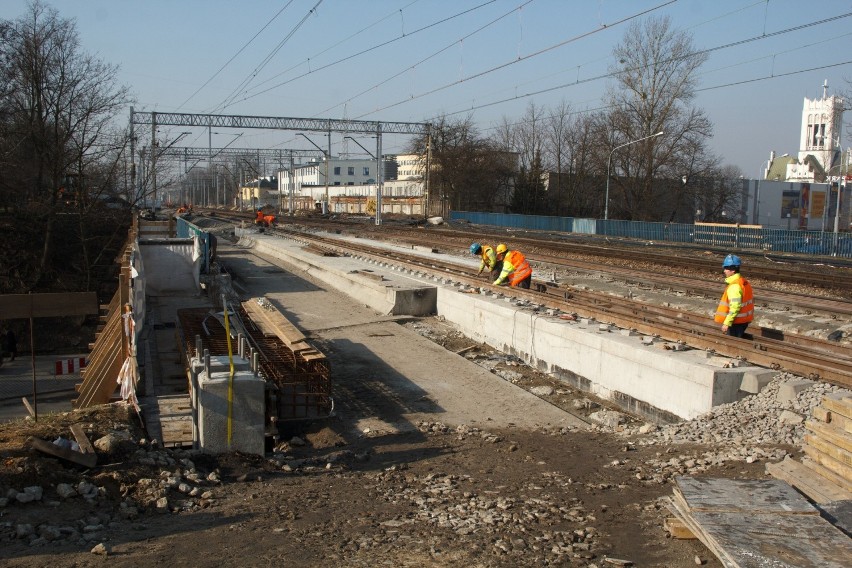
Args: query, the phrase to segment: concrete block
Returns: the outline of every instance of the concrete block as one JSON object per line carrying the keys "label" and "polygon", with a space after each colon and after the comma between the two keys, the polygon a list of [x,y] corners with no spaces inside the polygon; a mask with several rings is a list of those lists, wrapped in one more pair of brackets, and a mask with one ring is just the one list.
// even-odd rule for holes
{"label": "concrete block", "polygon": [[754,394],[761,392],[771,381],[775,377],[778,372],[774,370],[770,369],[755,368],[755,369],[745,371],[740,388],[743,391]]}
{"label": "concrete block", "polygon": [[210,378],[204,373],[199,376],[198,409],[198,418],[199,440],[201,450],[210,453],[221,453],[233,450],[260,455],[264,455],[265,392],[265,381],[246,371],[234,375],[231,421],[231,443],[229,448],[227,435],[228,429],[228,393],[229,372],[211,373]]}
{"label": "concrete block", "polygon": [[785,382],[780,387],[777,396],[777,400],[782,403],[787,402],[792,402],[796,400],[798,394],[813,385],[814,381],[802,379]]}
{"label": "concrete block", "polygon": [[605,332],[609,332],[610,330],[610,325],[606,324],[599,324],[598,329],[600,331]]}
{"label": "concrete block", "polygon": [[[229,372],[230,367],[230,363],[227,355],[216,355],[210,357],[210,366],[211,374],[222,372]],[[233,362],[236,372],[248,371],[250,367],[249,361],[236,356],[233,357]],[[199,360],[203,367],[203,358]],[[194,358],[192,362],[196,362]]]}
{"label": "concrete block", "polygon": [[619,329],[619,334],[626,337],[633,337],[637,335],[637,334],[638,333],[633,330],[627,329]]}
{"label": "concrete block", "polygon": [[711,392],[711,407],[732,402],[739,400],[739,385],[741,384],[742,376],[740,372],[729,369],[722,369],[712,371],[713,379],[710,386]]}
{"label": "concrete block", "polygon": [[643,336],[642,340],[643,344],[649,345],[653,345],[654,343],[655,338],[652,336]]}

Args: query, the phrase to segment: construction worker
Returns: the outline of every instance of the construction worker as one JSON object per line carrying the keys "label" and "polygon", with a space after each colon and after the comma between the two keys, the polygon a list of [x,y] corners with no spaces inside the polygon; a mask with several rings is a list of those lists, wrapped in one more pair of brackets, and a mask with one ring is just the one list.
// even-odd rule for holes
{"label": "construction worker", "polygon": [[486,267],[490,270],[491,280],[497,279],[501,272],[502,262],[497,260],[496,253],[493,247],[487,245],[483,245],[476,242],[471,244],[469,249],[471,254],[481,256],[481,261],[477,275],[480,275]]}
{"label": "construction worker", "polygon": [[517,287],[525,289],[530,289],[532,270],[522,253],[512,250],[510,251],[505,244],[498,244],[496,251],[497,259],[502,262],[502,267],[500,276],[492,283],[497,286],[502,285],[508,280],[508,284],[513,287]]}
{"label": "construction worker", "polygon": [[723,333],[736,337],[743,337],[747,327],[754,317],[754,308],[753,291],[750,283],[740,275],[741,259],[737,256],[729,253],[723,261],[723,269],[726,285],[715,314],[715,322],[722,324],[721,329]]}

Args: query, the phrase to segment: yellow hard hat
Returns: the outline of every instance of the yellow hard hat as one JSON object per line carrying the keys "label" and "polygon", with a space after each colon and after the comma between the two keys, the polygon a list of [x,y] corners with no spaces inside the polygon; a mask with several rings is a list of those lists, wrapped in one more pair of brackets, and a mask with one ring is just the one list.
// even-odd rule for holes
{"label": "yellow hard hat", "polygon": [[507,252],[508,248],[506,245],[501,243],[497,245],[496,252],[498,254],[503,254]]}

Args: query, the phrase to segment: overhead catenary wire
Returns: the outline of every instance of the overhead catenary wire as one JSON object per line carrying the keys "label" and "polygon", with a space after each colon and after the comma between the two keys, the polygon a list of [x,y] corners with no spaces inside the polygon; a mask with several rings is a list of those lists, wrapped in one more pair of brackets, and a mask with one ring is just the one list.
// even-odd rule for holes
{"label": "overhead catenary wire", "polygon": [[[311,60],[320,56],[368,31],[388,19],[402,13],[402,11],[417,3],[420,0],[414,0],[407,5],[384,16],[344,38],[332,44],[326,48],[314,54],[310,57],[287,68],[257,84],[254,89],[259,89],[282,76],[303,65],[310,65]],[[404,29],[400,37],[405,37]]]}
{"label": "overhead catenary wire", "polygon": [[[582,84],[610,78],[626,71],[620,70],[587,78],[582,80],[578,80],[505,98],[500,100],[469,107],[455,112],[445,113],[446,116],[452,116],[508,102],[559,90]],[[712,52],[797,31],[852,16],[851,12],[781,30],[768,34],[764,33],[760,35],[694,52],[690,55]],[[774,76],[786,76],[826,68],[836,67],[845,63],[825,65],[783,74],[775,74]],[[727,84],[729,86],[750,81],[746,80]],[[604,106],[593,110],[603,110],[610,107]],[[709,88],[696,89],[697,92],[711,89]],[[761,79],[772,78],[772,74]],[[720,88],[727,85],[721,85],[713,88]]]}
{"label": "overhead catenary wire", "polygon": [[305,15],[285,36],[277,45],[261,62],[232,92],[224,101],[214,109],[214,112],[226,108],[232,104],[235,99],[239,96],[240,90],[248,87],[253,79],[255,78],[280,50],[304,24],[311,15],[316,13],[317,9],[324,0],[318,0],[316,3]]}
{"label": "overhead catenary wire", "polygon": [[[452,114],[457,114],[460,112],[468,112],[478,109],[496,105],[501,103],[533,96],[569,87],[575,84],[579,84],[581,81],[572,81],[572,82],[537,90],[508,97],[499,101],[485,102],[481,104],[473,105]],[[838,63],[830,65],[804,68],[780,74],[771,74],[738,81],[734,81],[699,89],[701,91],[721,88],[745,83],[765,80],[775,76],[780,77],[793,75],[842,65],[846,63]],[[756,37],[759,38],[769,38],[784,33],[827,22],[839,18],[845,17],[847,15],[841,15],[835,17],[790,28],[778,32],[774,32],[767,34],[765,30],[765,21],[764,26],[763,34]],[[710,50],[719,49],[726,47],[732,47],[753,41],[757,38],[749,38],[745,39],[712,48]],[[582,82],[586,82],[612,76],[612,73],[582,80]],[[378,85],[371,88],[371,90],[385,83],[384,81]],[[352,97],[346,100],[352,100]],[[406,99],[407,102],[412,99]],[[316,68],[315,71],[321,70]]]}
{"label": "overhead catenary wire", "polygon": [[420,65],[452,48],[455,45],[469,38],[502,20],[531,3],[534,0],[528,0],[520,5],[495,18],[466,35],[448,44],[442,48],[432,53],[426,57],[382,81],[369,87],[350,97],[345,101],[328,108],[315,115],[322,115],[334,109],[347,104],[369,92],[399,77],[407,72],[415,69]]}
{"label": "overhead catenary wire", "polygon": [[231,63],[268,27],[291,5],[294,0],[291,0],[282,8],[261,28],[230,58],[203,84],[178,106],[176,110],[178,111],[182,108],[209,84]]}
{"label": "overhead catenary wire", "polygon": [[438,92],[471,80],[483,76],[544,54],[584,38],[632,20],[677,2],[677,0],[669,0],[658,5],[618,20],[601,28],[589,31],[521,57],[506,62],[428,91],[410,97],[363,114],[356,117],[357,120],[365,117]]}
{"label": "overhead catenary wire", "polygon": [[465,10],[422,27],[407,34],[396,37],[330,63],[308,71],[308,72],[276,84],[260,91],[248,94],[243,98],[238,101],[232,101],[228,105],[245,101],[288,84],[311,74],[334,66],[391,44],[404,38],[408,38],[416,34],[427,30],[441,24],[445,23],[495,2],[497,0],[488,0],[488,1],[469,9]]}

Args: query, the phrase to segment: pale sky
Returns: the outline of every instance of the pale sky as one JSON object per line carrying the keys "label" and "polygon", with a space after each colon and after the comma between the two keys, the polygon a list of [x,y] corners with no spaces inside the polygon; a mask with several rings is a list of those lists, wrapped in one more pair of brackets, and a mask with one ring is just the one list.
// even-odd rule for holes
{"label": "pale sky", "polygon": [[[695,102],[715,124],[711,148],[725,163],[741,167],[747,177],[755,177],[771,152],[797,154],[803,99],[821,97],[823,80],[829,81],[829,95],[852,89],[852,1],[748,0],[255,0],[47,0],[63,17],[75,19],[84,50],[120,67],[118,80],[133,90],[137,111],[151,111],[422,122],[439,115],[471,116],[485,136],[504,118],[518,122],[529,104],[551,108],[564,101],[579,113],[602,107],[614,45],[620,42],[629,23],[646,15],[669,16],[675,27],[691,34],[697,49],[713,49],[698,78],[699,90]],[[248,131],[232,144],[236,147],[310,148],[305,141],[288,132]],[[26,12],[25,0],[2,0],[0,18],[13,20]],[[385,140],[383,153],[402,152],[405,140]],[[207,147],[207,135],[189,136],[180,144]],[[226,146],[237,132],[215,134],[212,146]],[[842,147],[852,146],[852,131],[843,130]],[[333,153],[340,152],[340,142],[333,140]]]}

